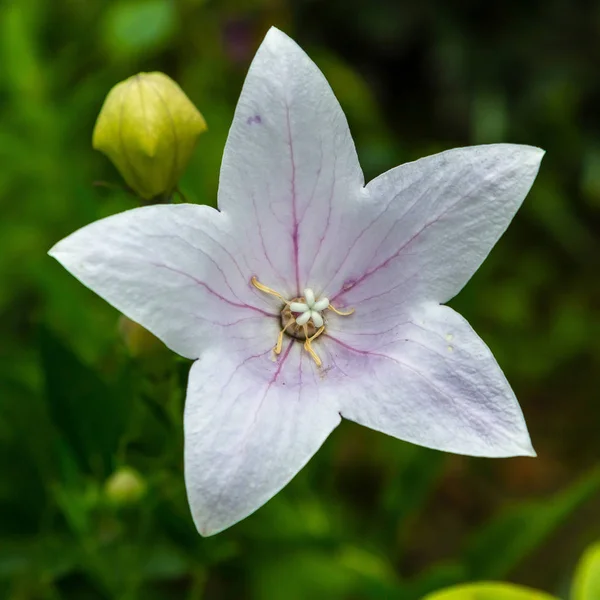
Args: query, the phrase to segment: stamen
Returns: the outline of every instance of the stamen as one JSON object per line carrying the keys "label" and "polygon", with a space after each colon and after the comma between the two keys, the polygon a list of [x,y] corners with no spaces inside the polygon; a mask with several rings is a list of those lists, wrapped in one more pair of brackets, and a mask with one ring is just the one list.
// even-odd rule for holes
{"label": "stamen", "polygon": [[290,303],[281,295],[281,294],[270,288],[262,284],[257,280],[254,275],[251,279],[251,283],[259,290],[263,292],[274,296],[278,298],[283,301],[286,305]]}
{"label": "stamen", "polygon": [[279,332],[276,345],[274,351],[277,355],[281,353],[283,341],[283,336],[285,332],[288,328],[289,327],[295,323],[295,321],[292,317],[287,323],[283,329]]}
{"label": "stamen", "polygon": [[[284,307],[281,312],[281,321],[287,320],[284,327],[279,331],[274,352],[277,356],[282,352],[283,337],[286,332],[292,337],[300,340],[304,339],[304,350],[308,352],[318,367],[322,367],[322,361],[312,347],[311,343],[325,332],[325,326],[322,311],[328,309],[341,316],[348,316],[354,313],[355,309],[339,310],[332,305],[327,297],[323,297],[317,300],[312,289],[307,287],[304,291],[304,296],[288,300],[280,293],[262,284],[253,276],[251,280],[252,285],[260,291],[275,297],[284,303]],[[309,337],[309,326],[315,333]],[[303,331],[304,338],[300,336]],[[292,327],[291,331],[287,331]]]}
{"label": "stamen", "polygon": [[311,343],[314,340],[318,337],[324,332],[325,328],[324,326],[321,326],[312,337],[308,337],[307,327],[308,326],[304,325],[304,329],[306,340],[304,344],[304,348],[311,356],[315,362],[318,368],[322,366],[322,361],[312,348]]}
{"label": "stamen", "polygon": [[323,326],[319,328],[314,335],[308,338],[307,340],[309,343],[316,339],[318,337],[324,332],[325,328],[324,326]]}
{"label": "stamen", "polygon": [[348,316],[352,315],[355,311],[355,309],[354,308],[350,309],[347,311],[341,311],[335,308],[333,305],[329,304],[328,309],[341,316]]}

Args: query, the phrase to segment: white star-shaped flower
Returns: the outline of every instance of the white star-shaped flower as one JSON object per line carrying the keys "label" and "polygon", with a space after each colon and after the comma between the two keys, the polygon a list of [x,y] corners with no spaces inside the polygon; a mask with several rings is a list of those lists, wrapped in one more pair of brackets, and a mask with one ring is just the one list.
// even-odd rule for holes
{"label": "white star-shaped flower", "polygon": [[456,295],[475,272],[508,225],[534,181],[544,151],[534,147],[499,144],[451,150],[392,169],[365,185],[348,125],[335,96],[318,68],[290,38],[271,28],[252,63],[234,117],[222,163],[217,210],[196,204],[142,207],[92,223],[59,242],[50,252],[75,276],[126,315],[146,327],[180,355],[196,360],[190,372],[185,412],[185,478],[194,521],[203,536],[219,532],[255,511],[291,480],[344,417],[404,440],[453,453],[493,457],[534,454],[518,402],[489,349],[459,314],[443,304]]}

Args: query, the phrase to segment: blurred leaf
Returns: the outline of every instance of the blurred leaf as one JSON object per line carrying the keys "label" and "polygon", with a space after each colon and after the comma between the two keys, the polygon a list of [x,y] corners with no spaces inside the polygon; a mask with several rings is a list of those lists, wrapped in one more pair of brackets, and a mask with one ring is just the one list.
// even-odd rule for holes
{"label": "blurred leaf", "polygon": [[150,581],[154,581],[179,578],[184,576],[190,569],[189,559],[178,548],[166,543],[158,543],[149,547],[142,563],[141,567],[142,579]]}
{"label": "blurred leaf", "polygon": [[491,583],[475,583],[458,586],[428,595],[422,600],[556,600],[555,598],[543,592],[511,584],[489,582]]}
{"label": "blurred leaf", "polygon": [[506,136],[507,124],[508,117],[505,97],[496,90],[482,90],[477,92],[473,100],[472,117],[472,136],[473,142],[477,144],[494,143],[500,142],[504,140]]}
{"label": "blurred leaf", "polygon": [[367,578],[388,584],[392,584],[396,582],[396,574],[390,563],[381,556],[362,548],[355,546],[346,546],[341,549],[339,557],[340,564],[352,571]]}
{"label": "blurred leaf", "polygon": [[571,600],[598,600],[600,597],[600,542],[586,549],[577,567],[572,585],[571,594]]}
{"label": "blurred leaf", "polygon": [[79,563],[79,550],[73,541],[63,537],[36,535],[26,538],[3,539],[0,543],[0,579],[12,578],[21,573],[26,574],[36,573],[52,579],[63,576],[73,570]]}
{"label": "blurred leaf", "polygon": [[[47,482],[57,475],[57,455],[55,451],[56,434],[39,394],[34,393],[21,384],[4,378],[0,367],[0,472],[4,475],[0,480],[0,531],[2,535],[33,533],[37,530],[40,518],[40,512],[49,508],[46,490]],[[23,439],[28,440],[25,445]]]}
{"label": "blurred leaf", "polygon": [[281,553],[277,556],[271,555],[268,560],[260,560],[252,570],[254,594],[251,596],[257,600],[271,600],[278,597],[282,597],[281,591],[285,590],[284,597],[288,600],[305,600],[309,598],[334,600],[347,598],[350,593],[356,593],[359,585],[360,577],[337,560],[336,554],[314,551],[305,551]]}
{"label": "blurred leaf", "polygon": [[135,54],[154,49],[163,45],[174,31],[176,24],[175,4],[170,0],[128,0],[112,3],[106,15],[104,34],[105,42],[109,50],[116,56]]}
{"label": "blurred leaf", "polygon": [[533,551],[578,508],[595,494],[600,487],[600,469],[594,469],[586,476],[567,490],[545,500],[524,503],[507,510],[473,536],[464,553],[464,559],[467,565],[470,577],[476,579],[504,578],[519,562]]}
{"label": "blurred leaf", "polygon": [[103,381],[93,369],[83,363],[56,337],[49,330],[42,328],[40,336],[42,368],[45,376],[47,402],[52,419],[82,466],[94,472],[100,468],[105,475],[112,471],[112,463],[118,447],[119,440],[125,429],[130,405],[130,395],[124,381],[110,385]]}
{"label": "blurred leaf", "polygon": [[35,17],[32,10],[31,2],[6,2],[0,9],[0,54],[2,58],[2,68],[0,72],[0,81],[5,80],[11,92],[22,101],[27,101],[37,100],[40,95],[40,87],[44,79],[40,68],[37,62],[36,33],[32,25],[32,21]]}
{"label": "blurred leaf", "polygon": [[580,257],[594,252],[597,247],[597,241],[590,231],[588,223],[580,218],[578,214],[571,210],[569,198],[560,191],[560,187],[554,179],[548,177],[537,182],[535,189],[525,205],[525,210],[529,212],[537,224],[543,226],[552,237],[574,258]]}
{"label": "blurred leaf", "polygon": [[456,562],[436,564],[405,584],[407,591],[407,597],[412,599],[421,598],[426,594],[450,586],[463,583],[468,579],[464,565]]}
{"label": "blurred leaf", "polygon": [[391,459],[394,469],[394,476],[386,488],[383,500],[383,507],[388,519],[387,525],[390,535],[394,535],[397,529],[397,524],[407,526],[407,520],[423,506],[433,487],[438,480],[446,461],[445,453],[409,444],[403,444],[401,450],[396,452]]}
{"label": "blurred leaf", "polygon": [[594,207],[600,207],[600,147],[594,142],[587,150],[583,158],[582,163],[581,187],[589,203]]}
{"label": "blurred leaf", "polygon": [[383,119],[380,107],[375,98],[372,89],[360,74],[334,54],[324,51],[322,48],[309,53],[323,72],[340,102],[347,117],[353,134],[361,139],[360,155],[361,159],[361,165],[368,177],[376,176],[383,170],[388,168],[398,161],[398,153],[396,147],[396,141],[390,133]]}

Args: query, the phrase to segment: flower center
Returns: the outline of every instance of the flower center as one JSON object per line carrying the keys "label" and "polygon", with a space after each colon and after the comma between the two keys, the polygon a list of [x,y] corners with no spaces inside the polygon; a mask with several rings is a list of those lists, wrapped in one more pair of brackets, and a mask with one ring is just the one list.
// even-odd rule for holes
{"label": "flower center", "polygon": [[275,355],[281,352],[284,334],[300,341],[304,341],[304,349],[311,355],[317,366],[321,366],[322,362],[312,347],[311,343],[325,332],[325,321],[322,314],[324,310],[330,310],[341,316],[348,316],[354,313],[354,309],[347,311],[340,311],[332,306],[327,297],[317,299],[312,289],[308,288],[304,289],[304,296],[287,300],[284,296],[259,282],[256,277],[252,277],[251,282],[256,288],[265,293],[275,296],[285,303],[281,311],[281,320],[282,328],[279,333],[276,345],[274,349]]}
{"label": "flower center", "polygon": [[315,334],[318,329],[324,326],[324,321],[322,312],[329,307],[329,301],[326,297],[316,300],[312,289],[305,289],[303,297],[295,298],[285,304],[281,312],[282,326],[286,334],[297,339],[304,340]]}
{"label": "flower center", "polygon": [[[299,340],[305,340],[307,336],[304,331],[304,327],[298,324],[295,319],[296,315],[291,311],[289,304],[286,304],[281,311],[281,323],[282,329],[291,321],[294,323],[285,330],[285,334]],[[317,329],[312,321],[307,321],[306,326],[308,338],[316,333]],[[295,298],[290,302],[303,302],[303,298]]]}

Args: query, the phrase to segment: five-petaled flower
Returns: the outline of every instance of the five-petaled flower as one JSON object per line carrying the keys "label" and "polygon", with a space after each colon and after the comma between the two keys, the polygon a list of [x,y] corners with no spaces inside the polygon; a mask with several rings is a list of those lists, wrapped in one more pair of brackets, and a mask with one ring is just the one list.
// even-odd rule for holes
{"label": "five-petaled flower", "polygon": [[215,534],[252,513],[290,481],[344,417],[403,440],[454,453],[494,457],[534,454],[518,402],[491,352],[462,317],[444,304],[462,289],[508,225],[536,177],[543,151],[534,147],[500,144],[451,150],[392,169],[365,185],[345,116],[321,72],[293,41],[276,29],[271,29],[252,63],[234,117],[222,163],[217,209],[191,204],[142,207],[92,223],[58,243],[51,252],[71,273],[133,320],[145,326],[177,353],[195,360],[190,372],[185,413],[185,478],[193,517],[201,535]]}

